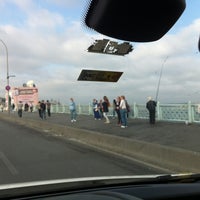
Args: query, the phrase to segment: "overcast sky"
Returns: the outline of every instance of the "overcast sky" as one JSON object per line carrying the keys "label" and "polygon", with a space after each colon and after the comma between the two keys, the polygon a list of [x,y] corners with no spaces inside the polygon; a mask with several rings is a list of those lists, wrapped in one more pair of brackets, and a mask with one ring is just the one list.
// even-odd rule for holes
{"label": "overcast sky", "polygon": [[[4,41],[8,48],[9,60],[9,74],[17,77],[10,77],[10,86],[20,86],[32,79],[39,89],[39,96],[41,100],[53,99],[58,100],[62,103],[68,103],[70,97],[74,97],[75,101],[82,104],[91,102],[93,98],[101,99],[105,94],[111,100],[119,95],[125,95],[129,102],[145,103],[147,96],[156,97],[156,93],[160,76],[161,68],[163,69],[159,87],[158,100],[162,103],[172,103],[187,102],[190,100],[195,103],[200,103],[200,54],[197,47],[198,40],[200,33],[200,0],[186,0],[186,10],[172,29],[163,37],[158,41],[147,43],[130,43],[134,46],[134,50],[129,54],[125,56],[119,56],[88,53],[87,48],[97,39],[109,38],[86,28],[83,23],[83,17],[87,1],[81,0],[0,0],[0,39]],[[108,70],[123,71],[123,74],[117,83],[111,83],[76,81],[82,69]],[[0,45],[0,96],[4,96],[6,83],[6,55],[4,46]],[[111,39],[121,43],[122,41]]]}

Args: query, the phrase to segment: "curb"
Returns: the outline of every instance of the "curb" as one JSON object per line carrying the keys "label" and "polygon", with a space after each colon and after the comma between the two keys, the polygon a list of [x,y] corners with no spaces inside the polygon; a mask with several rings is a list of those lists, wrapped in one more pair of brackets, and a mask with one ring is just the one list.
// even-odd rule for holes
{"label": "curb", "polygon": [[163,145],[155,144],[133,139],[130,139],[118,136],[104,134],[102,133],[75,128],[62,125],[50,124],[45,121],[39,121],[27,119],[22,119],[11,116],[1,116],[0,114],[0,119],[9,121],[20,124],[27,127],[35,129],[38,131],[44,130],[53,135],[57,135],[61,136],[65,139],[83,143],[94,147],[100,149],[122,155],[127,157],[131,159],[136,159],[142,162],[148,163],[151,165],[178,173],[182,172],[186,173],[189,172],[198,173],[200,168],[200,153],[172,147],[168,147]]}

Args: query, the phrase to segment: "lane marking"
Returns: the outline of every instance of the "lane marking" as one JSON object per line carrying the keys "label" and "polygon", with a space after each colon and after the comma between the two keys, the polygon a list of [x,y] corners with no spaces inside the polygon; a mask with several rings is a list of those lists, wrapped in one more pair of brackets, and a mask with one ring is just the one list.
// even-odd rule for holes
{"label": "lane marking", "polygon": [[0,152],[0,158],[5,165],[11,173],[12,175],[16,175],[20,173],[18,171],[15,167],[9,160],[3,152]]}

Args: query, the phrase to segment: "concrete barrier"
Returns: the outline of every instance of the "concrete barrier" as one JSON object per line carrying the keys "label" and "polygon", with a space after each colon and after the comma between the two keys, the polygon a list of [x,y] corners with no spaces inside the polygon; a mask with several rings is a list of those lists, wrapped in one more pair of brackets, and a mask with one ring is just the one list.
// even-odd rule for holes
{"label": "concrete barrier", "polygon": [[59,136],[65,139],[83,143],[102,150],[107,151],[124,156],[130,159],[135,159],[141,162],[170,171],[175,173],[179,173],[194,172],[194,173],[199,172],[200,166],[200,153],[186,150],[178,148],[169,147],[157,144],[150,143],[138,140],[117,136],[105,134],[97,132],[85,130],[67,126],[55,124],[51,124],[46,121],[41,121],[23,118],[23,119],[5,115],[0,115],[0,119],[4,120],[8,120],[14,123],[18,123],[19,124],[39,131],[46,132],[55,136]]}

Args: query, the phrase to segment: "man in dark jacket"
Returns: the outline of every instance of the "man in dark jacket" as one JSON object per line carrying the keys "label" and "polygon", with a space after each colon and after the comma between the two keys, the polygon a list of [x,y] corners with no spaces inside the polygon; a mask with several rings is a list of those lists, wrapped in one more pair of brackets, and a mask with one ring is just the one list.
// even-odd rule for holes
{"label": "man in dark jacket", "polygon": [[156,108],[157,104],[156,101],[153,100],[152,97],[148,97],[148,102],[146,104],[146,108],[148,109],[149,113],[149,123],[151,124],[155,124],[155,120]]}
{"label": "man in dark jacket", "polygon": [[43,99],[40,105],[41,111],[41,117],[42,119],[46,119],[46,105]]}

